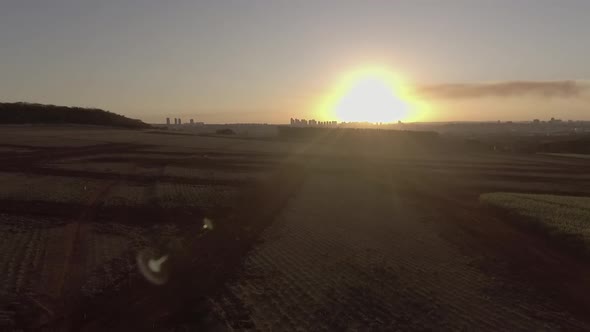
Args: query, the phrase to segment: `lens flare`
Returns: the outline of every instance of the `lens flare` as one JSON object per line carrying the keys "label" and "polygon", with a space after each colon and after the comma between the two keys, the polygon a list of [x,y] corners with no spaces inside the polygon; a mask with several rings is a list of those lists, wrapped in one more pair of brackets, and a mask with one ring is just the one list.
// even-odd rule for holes
{"label": "lens flare", "polygon": [[168,279],[168,271],[166,263],[169,257],[167,254],[163,255],[156,255],[155,250],[151,249],[146,249],[139,252],[137,256],[137,263],[139,270],[144,277],[150,282],[156,285],[162,285],[166,283]]}
{"label": "lens flare", "polygon": [[168,255],[165,255],[157,259],[149,259],[148,262],[148,266],[151,271],[155,273],[160,273],[162,270],[162,264],[166,262],[168,258]]}
{"label": "lens flare", "polygon": [[214,227],[213,222],[212,220],[208,218],[204,218],[203,220],[203,224],[202,228],[205,230],[213,230]]}

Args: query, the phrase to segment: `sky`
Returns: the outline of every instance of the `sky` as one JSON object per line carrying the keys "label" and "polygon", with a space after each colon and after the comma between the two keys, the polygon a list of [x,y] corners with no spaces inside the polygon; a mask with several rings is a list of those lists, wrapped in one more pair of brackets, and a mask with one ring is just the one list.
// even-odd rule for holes
{"label": "sky", "polygon": [[590,120],[590,89],[586,89],[590,78],[590,44],[585,40],[590,27],[590,1],[500,0],[399,1],[259,0],[164,1],[148,0],[54,0],[50,1],[2,0],[0,6],[0,102],[22,101],[101,108],[152,123],[162,123],[167,116],[215,123],[246,122],[287,123],[291,117],[322,119],[317,107],[333,92],[346,74],[363,68],[376,66],[403,78],[404,82],[429,109],[415,121],[478,121],[547,119],[551,117]]}

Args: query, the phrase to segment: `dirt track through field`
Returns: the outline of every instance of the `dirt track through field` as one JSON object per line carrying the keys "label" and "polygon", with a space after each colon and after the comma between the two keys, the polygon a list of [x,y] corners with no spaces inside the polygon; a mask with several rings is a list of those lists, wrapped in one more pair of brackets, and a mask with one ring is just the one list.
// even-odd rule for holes
{"label": "dirt track through field", "polygon": [[213,300],[213,305],[226,325],[234,329],[251,328],[267,330],[283,329],[326,330],[358,329],[437,330],[499,330],[522,331],[554,329],[577,330],[590,328],[543,298],[531,298],[527,294],[506,292],[508,280],[497,279],[493,274],[483,273],[478,267],[482,259],[440,236],[440,217],[437,207],[414,199],[404,191],[407,185],[403,174],[397,175],[378,169],[357,169],[347,175],[312,174],[275,223],[263,234],[264,243],[247,259],[243,273],[225,292]]}

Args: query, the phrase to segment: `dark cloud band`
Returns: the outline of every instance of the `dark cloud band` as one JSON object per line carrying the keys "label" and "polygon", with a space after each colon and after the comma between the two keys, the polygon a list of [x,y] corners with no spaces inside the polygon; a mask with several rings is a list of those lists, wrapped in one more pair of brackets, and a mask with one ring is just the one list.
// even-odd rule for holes
{"label": "dark cloud band", "polygon": [[418,95],[429,98],[446,98],[450,99],[467,98],[496,97],[510,97],[531,96],[551,98],[552,97],[567,98],[576,97],[582,94],[589,88],[585,82],[571,81],[513,81],[489,83],[448,84],[418,86],[416,91]]}

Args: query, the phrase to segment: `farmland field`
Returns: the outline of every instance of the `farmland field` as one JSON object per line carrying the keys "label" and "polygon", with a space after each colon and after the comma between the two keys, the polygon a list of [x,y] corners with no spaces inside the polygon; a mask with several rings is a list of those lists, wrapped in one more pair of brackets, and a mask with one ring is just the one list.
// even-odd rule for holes
{"label": "farmland field", "polygon": [[571,242],[578,240],[582,243],[586,252],[590,252],[590,197],[563,196],[555,195],[510,193],[489,193],[481,195],[482,202],[498,207],[506,209],[511,212],[528,219],[539,227],[545,229],[549,234],[559,238],[562,237],[567,241]]}
{"label": "farmland field", "polygon": [[[590,263],[517,222],[521,216],[540,218],[556,229],[580,232],[586,240],[590,189],[590,160],[549,155],[470,151],[439,151],[422,145],[407,150],[402,143],[391,146],[367,141],[342,145],[335,136],[312,142],[209,137],[190,135],[157,135],[149,131],[88,128],[81,126],[7,126],[0,128],[0,329],[115,330],[403,330],[492,330],[522,331],[539,330],[590,330]],[[159,285],[149,282],[139,268],[141,253],[158,253],[166,258],[166,280]],[[513,209],[519,213],[503,213],[483,202]]]}
{"label": "farmland field", "polygon": [[559,156],[564,157],[577,158],[590,159],[590,155],[586,154],[581,154],[563,153],[545,153],[545,155]]}

